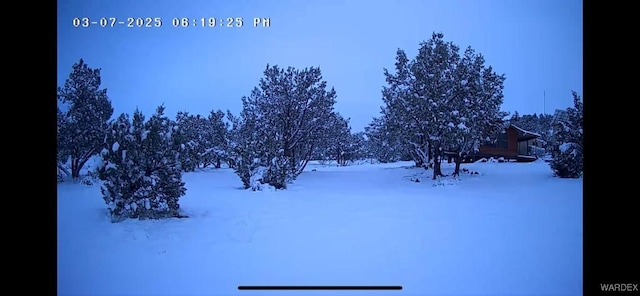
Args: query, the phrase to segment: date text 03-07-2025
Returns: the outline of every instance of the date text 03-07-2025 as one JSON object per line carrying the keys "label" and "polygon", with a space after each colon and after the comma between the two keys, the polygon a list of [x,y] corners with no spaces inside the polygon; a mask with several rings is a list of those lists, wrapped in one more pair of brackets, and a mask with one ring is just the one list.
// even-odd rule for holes
{"label": "date text 03-07-2025", "polygon": [[[105,27],[117,27],[119,26],[131,28],[158,28],[163,27],[164,23],[163,19],[159,17],[140,17],[136,18],[132,17],[123,18],[109,17],[103,17],[96,19],[85,17],[81,18],[77,17],[72,20],[72,26],[86,28],[94,26]],[[181,17],[181,18],[171,18],[171,26],[175,28],[200,27],[237,27],[235,28],[243,27],[245,23],[243,17],[235,17],[217,18],[213,17],[193,18]],[[252,20],[253,27],[270,27],[270,18],[253,17]]]}

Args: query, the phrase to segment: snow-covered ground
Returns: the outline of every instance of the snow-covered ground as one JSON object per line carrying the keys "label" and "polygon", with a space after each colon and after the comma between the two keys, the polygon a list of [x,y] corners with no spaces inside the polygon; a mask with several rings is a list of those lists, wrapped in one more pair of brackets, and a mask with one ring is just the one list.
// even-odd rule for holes
{"label": "snow-covered ground", "polygon": [[[58,184],[58,295],[69,295],[418,295],[582,295],[582,179],[553,178],[547,162],[539,161],[531,163],[466,163],[462,167],[480,174],[463,174],[458,181],[448,177],[436,182],[420,175],[423,170],[410,167],[412,163],[366,164],[343,167],[311,164],[288,190],[253,192],[239,189],[241,182],[231,169],[210,169],[183,175],[188,192],[181,200],[181,208],[190,218],[163,220],[130,220],[115,224],[110,223],[97,183],[91,186],[69,182]],[[237,285],[402,285],[402,291],[237,291]],[[444,173],[452,172],[452,167],[445,163]]]}

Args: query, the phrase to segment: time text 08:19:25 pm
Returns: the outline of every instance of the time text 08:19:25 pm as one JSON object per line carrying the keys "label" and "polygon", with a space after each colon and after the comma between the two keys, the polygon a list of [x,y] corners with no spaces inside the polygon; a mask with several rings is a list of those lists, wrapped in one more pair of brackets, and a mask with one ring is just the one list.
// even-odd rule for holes
{"label": "time text 08:19:25 pm", "polygon": [[[170,24],[165,24],[165,21],[160,17],[128,17],[124,18],[110,17],[103,17],[95,19],[87,17],[77,17],[72,19],[72,25],[78,28],[101,27],[103,28],[108,27],[146,28],[160,28],[164,26],[176,28],[187,28],[191,27],[212,28],[218,27],[237,28],[245,26],[245,22],[243,17],[228,17],[224,18],[208,17],[197,18],[179,17],[175,17],[171,19]],[[270,18],[260,17],[253,17],[251,20],[252,27],[270,27]]]}

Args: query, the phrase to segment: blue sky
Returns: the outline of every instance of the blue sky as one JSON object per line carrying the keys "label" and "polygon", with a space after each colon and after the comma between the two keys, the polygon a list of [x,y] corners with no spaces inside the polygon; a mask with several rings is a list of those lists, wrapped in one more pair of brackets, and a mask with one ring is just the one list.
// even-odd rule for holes
{"label": "blue sky", "polygon": [[[167,114],[173,117],[178,110],[205,115],[212,109],[230,110],[236,114],[241,108],[241,97],[248,94],[258,83],[267,64],[300,68],[319,66],[328,85],[335,87],[338,96],[336,110],[346,117],[350,117],[354,131],[360,131],[377,115],[382,104],[381,89],[384,84],[383,68],[393,69],[396,48],[403,48],[411,58],[416,55],[420,42],[429,38],[434,31],[444,33],[446,39],[464,48],[470,46],[485,56],[486,64],[506,75],[503,110],[523,114],[548,112],[572,105],[571,89],[582,95],[583,61],[582,0],[442,0],[436,1],[388,0],[384,1],[306,0],[179,1],[175,0],[58,0],[58,85],[63,85],[71,70],[71,66],[81,58],[92,68],[102,68],[102,82],[112,102],[116,114],[130,113],[137,107],[146,114],[150,114],[160,104],[165,103]],[[160,17],[164,23],[158,28],[101,27],[96,24],[86,28],[72,26],[75,17],[96,20],[113,17],[125,21],[129,17]],[[183,17],[198,20],[202,18],[243,18],[243,27],[202,27],[174,28],[171,19]],[[252,21],[256,18],[270,18],[270,27],[254,27]]]}

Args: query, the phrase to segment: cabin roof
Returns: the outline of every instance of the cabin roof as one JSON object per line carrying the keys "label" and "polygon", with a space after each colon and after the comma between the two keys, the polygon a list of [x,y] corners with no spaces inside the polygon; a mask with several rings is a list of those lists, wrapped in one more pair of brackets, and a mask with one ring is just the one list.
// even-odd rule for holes
{"label": "cabin roof", "polygon": [[541,137],[542,136],[538,133],[532,132],[519,127],[513,124],[510,125],[513,127],[524,134],[525,135],[531,135],[539,137]]}
{"label": "cabin roof", "polygon": [[518,141],[525,141],[541,137],[541,135],[537,133],[526,130],[517,126],[513,124],[510,124],[510,127],[512,127],[518,131]]}

